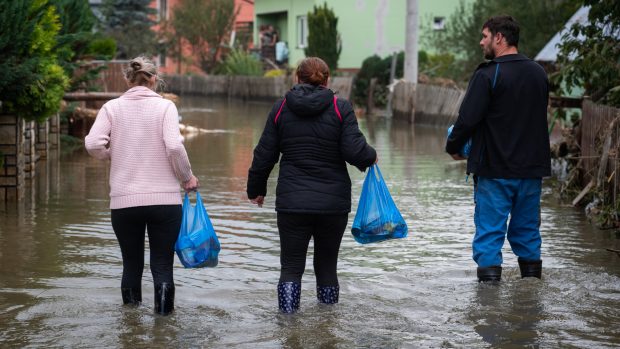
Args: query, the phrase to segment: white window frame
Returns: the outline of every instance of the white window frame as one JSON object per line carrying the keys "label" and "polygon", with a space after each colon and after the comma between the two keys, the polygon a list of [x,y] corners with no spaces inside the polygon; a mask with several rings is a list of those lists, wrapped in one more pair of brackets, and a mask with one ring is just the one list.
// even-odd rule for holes
{"label": "white window frame", "polygon": [[308,29],[307,15],[302,15],[301,16],[297,16],[296,26],[297,30],[297,47],[299,48],[303,48],[307,47]]}

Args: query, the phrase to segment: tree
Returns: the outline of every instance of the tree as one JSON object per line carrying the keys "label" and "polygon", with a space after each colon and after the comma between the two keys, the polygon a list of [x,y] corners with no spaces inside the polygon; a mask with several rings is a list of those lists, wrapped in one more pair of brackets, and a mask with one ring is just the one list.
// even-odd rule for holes
{"label": "tree", "polygon": [[507,14],[513,16],[520,25],[520,32],[519,51],[529,57],[533,58],[574,13],[579,7],[582,0],[523,0],[519,1],[505,0],[477,0],[469,5],[461,1],[455,11],[450,17],[444,30],[434,30],[430,28],[428,19],[423,27],[421,39],[429,47],[435,47],[439,53],[449,53],[455,56],[457,69],[453,78],[463,81],[467,79],[478,64],[484,60],[479,46],[482,26],[490,16]]}
{"label": "tree", "polygon": [[101,59],[110,59],[115,55],[116,45],[113,39],[104,37],[93,30],[97,21],[87,0],[50,0],[56,7],[61,25],[57,38],[57,47],[59,63],[71,79],[69,91],[88,88],[87,83],[97,77],[100,71],[107,68],[103,65],[95,68],[90,68],[88,63],[82,62],[86,58],[94,57]]}
{"label": "tree", "polygon": [[68,79],[63,69],[58,63],[56,37],[60,29],[60,24],[56,8],[45,0],[35,0],[31,1],[0,1],[0,72],[0,98],[2,98],[2,111],[10,113],[14,113],[28,120],[43,121],[58,110],[63,96],[68,83]]}
{"label": "tree", "polygon": [[588,17],[588,23],[582,24],[577,23],[573,25],[570,31],[564,35],[560,48],[557,63],[559,71],[551,77],[560,86],[565,86],[569,93],[573,86],[583,86],[587,95],[594,101],[620,107],[620,3],[616,0],[585,0],[583,4],[591,6]]}
{"label": "tree", "polygon": [[156,33],[150,28],[156,23],[152,17],[156,15],[157,11],[149,6],[151,0],[104,0],[102,8],[102,12],[104,19],[102,24],[104,33],[115,39],[117,43],[117,58],[126,59],[130,59],[142,54],[151,55],[156,53]]}
{"label": "tree", "polygon": [[328,8],[326,3],[321,7],[315,6],[312,12],[307,13],[308,27],[308,45],[305,50],[305,55],[308,57],[314,56],[323,59],[331,70],[337,69],[339,57],[341,52],[341,47],[340,36],[337,30],[338,19],[332,10]]}
{"label": "tree", "polygon": [[188,42],[192,49],[193,54],[198,58],[201,69],[207,72],[211,72],[221,57],[221,49],[224,41],[229,35],[232,29],[239,10],[235,8],[234,1],[228,0],[181,0],[179,4],[172,9],[172,27],[177,36]]}

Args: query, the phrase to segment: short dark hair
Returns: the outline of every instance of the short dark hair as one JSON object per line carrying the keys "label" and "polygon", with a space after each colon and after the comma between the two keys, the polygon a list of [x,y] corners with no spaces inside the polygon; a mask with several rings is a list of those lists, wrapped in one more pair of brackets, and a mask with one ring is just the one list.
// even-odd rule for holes
{"label": "short dark hair", "polygon": [[500,32],[504,36],[506,40],[508,45],[517,47],[519,40],[519,34],[520,30],[519,25],[515,19],[511,16],[495,16],[490,18],[483,24],[482,29],[487,28],[491,32],[493,36]]}

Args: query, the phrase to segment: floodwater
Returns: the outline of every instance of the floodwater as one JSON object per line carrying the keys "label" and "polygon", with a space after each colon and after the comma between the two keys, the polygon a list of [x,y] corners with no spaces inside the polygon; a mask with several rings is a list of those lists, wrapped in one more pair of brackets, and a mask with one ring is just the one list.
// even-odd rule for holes
{"label": "floodwater", "polygon": [[[360,119],[360,126],[379,154],[379,163],[395,201],[410,227],[408,238],[363,246],[354,241],[348,226],[340,253],[339,272],[341,292],[340,304],[333,306],[318,305],[315,296],[315,284],[310,254],[303,283],[301,311],[294,316],[278,315],[275,289],[279,273],[279,248],[274,201],[276,166],[269,182],[269,193],[263,209],[250,205],[245,196],[246,174],[270,104],[183,97],[180,108],[184,123],[210,130],[185,141],[194,171],[201,181],[203,198],[222,244],[219,266],[207,269],[184,269],[175,257],[176,312],[167,318],[153,315],[153,290],[147,261],[143,283],[143,305],[136,309],[120,306],[121,255],[110,224],[108,205],[107,164],[88,157],[83,149],[62,154],[39,164],[37,177],[30,183],[26,200],[17,206],[0,209],[0,347],[68,347],[101,348],[119,347],[292,348],[433,348],[442,347],[599,348],[620,346],[620,257],[605,248],[620,249],[620,231],[599,231],[589,224],[581,211],[559,203],[548,180],[543,193],[542,223],[544,271],[542,280],[520,278],[517,261],[505,243],[503,281],[497,286],[477,284],[470,244],[474,229],[471,179],[466,182],[463,168],[443,153],[444,129],[416,127],[383,119],[373,120]],[[351,167],[355,210],[364,174]]]}

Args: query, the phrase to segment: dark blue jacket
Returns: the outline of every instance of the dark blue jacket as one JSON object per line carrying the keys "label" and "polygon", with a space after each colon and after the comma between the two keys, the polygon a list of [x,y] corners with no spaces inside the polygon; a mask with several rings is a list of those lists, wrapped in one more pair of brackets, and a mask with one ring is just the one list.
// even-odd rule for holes
{"label": "dark blue jacket", "polygon": [[276,193],[276,211],[292,213],[339,214],[351,212],[351,184],[345,161],[355,166],[362,171],[373,164],[376,158],[376,152],[366,141],[358,126],[356,117],[349,102],[341,99],[334,100],[334,93],[325,87],[301,84],[293,87],[286,95],[286,103],[281,99],[275,103],[269,115],[261,138],[254,150],[254,158],[248,175],[247,190],[248,197],[252,199],[260,195],[266,195],[267,180],[272,169],[282,154]]}
{"label": "dark blue jacket", "polygon": [[460,107],[458,118],[446,145],[446,153],[456,154],[471,136],[472,146],[467,163],[467,172],[490,178],[538,178],[550,175],[550,148],[547,119],[548,85],[547,75],[540,65],[521,54],[512,54],[499,57],[480,65],[472,76],[465,96]]}

